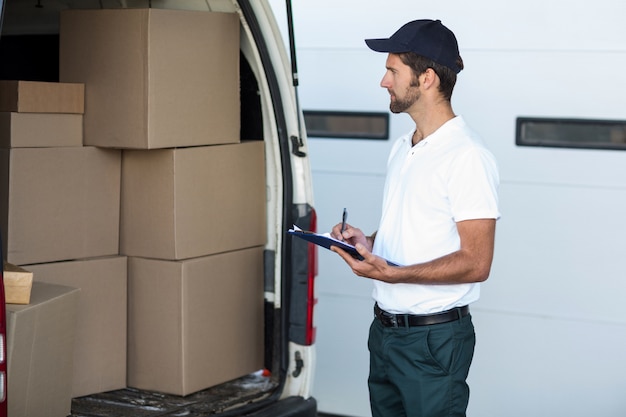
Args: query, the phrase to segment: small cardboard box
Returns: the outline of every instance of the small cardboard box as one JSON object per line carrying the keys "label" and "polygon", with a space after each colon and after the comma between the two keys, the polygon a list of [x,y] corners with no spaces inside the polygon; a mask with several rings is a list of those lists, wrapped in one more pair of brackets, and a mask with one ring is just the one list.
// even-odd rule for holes
{"label": "small cardboard box", "polygon": [[237,14],[199,11],[150,9],[63,10],[60,19],[60,81],[85,83],[86,87],[84,133],[85,144],[104,147],[146,149],[231,143],[239,142],[240,115],[239,80],[239,18]]}
{"label": "small cardboard box", "polygon": [[3,272],[5,295],[5,302],[8,304],[29,304],[30,300],[33,278],[33,274],[32,272],[18,266],[5,262],[4,263]]}
{"label": "small cardboard box", "polygon": [[85,86],[80,83],[65,83],[30,81],[14,81],[0,80],[0,112],[46,113],[67,113],[84,114],[84,104]]}
{"label": "small cardboard box", "polygon": [[172,260],[184,259],[266,244],[266,186],[263,141],[226,145],[157,150],[124,150],[122,160],[122,200],[120,242],[120,253],[126,255]]}
{"label": "small cardboard box", "polygon": [[182,261],[170,261],[141,258],[129,258],[128,386],[179,395],[185,395],[255,372],[263,367],[264,350],[263,311],[263,247],[259,247]]}
{"label": "small cardboard box", "polygon": [[21,305],[7,304],[6,309],[7,328],[8,402],[8,415],[12,417],[65,417],[70,414],[71,404],[72,370],[76,316],[80,290],[75,288],[51,284],[33,282],[30,305]]}
{"label": "small cardboard box", "polygon": [[59,147],[55,148],[26,148],[0,149],[0,228],[5,239],[5,261],[18,265],[41,263],[119,254],[119,223],[121,151],[91,147]]}
{"label": "small cardboard box", "polygon": [[72,398],[126,387],[127,295],[127,257],[114,256],[74,261],[32,265],[26,267],[34,272],[35,282],[44,282],[80,288],[81,292],[76,323],[76,335],[73,361]]}
{"label": "small cardboard box", "polygon": [[42,113],[30,113],[0,112],[0,147],[8,148],[31,147],[62,147],[67,146],[78,147],[83,145],[83,114]]}

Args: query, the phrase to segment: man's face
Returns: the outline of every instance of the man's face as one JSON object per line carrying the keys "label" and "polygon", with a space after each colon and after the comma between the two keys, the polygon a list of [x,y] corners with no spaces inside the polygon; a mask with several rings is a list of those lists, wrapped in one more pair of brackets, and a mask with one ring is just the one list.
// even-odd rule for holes
{"label": "man's face", "polygon": [[394,54],[389,54],[386,63],[387,70],[381,82],[381,87],[386,88],[390,95],[390,111],[394,113],[406,112],[412,106],[420,99],[419,82],[414,75],[410,67],[404,64],[398,55]]}

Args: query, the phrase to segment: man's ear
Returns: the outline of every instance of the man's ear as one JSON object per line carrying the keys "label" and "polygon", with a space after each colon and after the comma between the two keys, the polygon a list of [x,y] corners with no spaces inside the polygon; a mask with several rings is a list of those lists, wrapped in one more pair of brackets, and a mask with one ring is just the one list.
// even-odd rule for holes
{"label": "man's ear", "polygon": [[439,78],[435,71],[431,68],[427,68],[420,76],[421,80],[420,80],[425,89],[428,89],[438,85],[439,81]]}

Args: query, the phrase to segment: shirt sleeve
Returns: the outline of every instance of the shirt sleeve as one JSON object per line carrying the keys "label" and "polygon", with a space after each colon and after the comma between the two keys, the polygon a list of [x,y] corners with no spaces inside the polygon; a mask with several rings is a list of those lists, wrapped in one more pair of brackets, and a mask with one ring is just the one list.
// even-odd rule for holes
{"label": "shirt sleeve", "polygon": [[473,219],[490,218],[496,219],[500,218],[498,195],[499,178],[498,169],[493,155],[485,148],[478,146],[472,146],[461,151],[449,163],[448,187],[451,210],[453,217],[456,222]]}

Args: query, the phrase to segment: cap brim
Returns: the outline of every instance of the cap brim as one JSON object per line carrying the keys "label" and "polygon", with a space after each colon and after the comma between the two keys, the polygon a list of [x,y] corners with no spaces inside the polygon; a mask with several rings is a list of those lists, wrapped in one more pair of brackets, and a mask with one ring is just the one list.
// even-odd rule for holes
{"label": "cap brim", "polygon": [[407,46],[387,38],[382,39],[366,39],[365,42],[370,49],[377,52],[400,53],[405,52],[409,52],[410,48]]}

